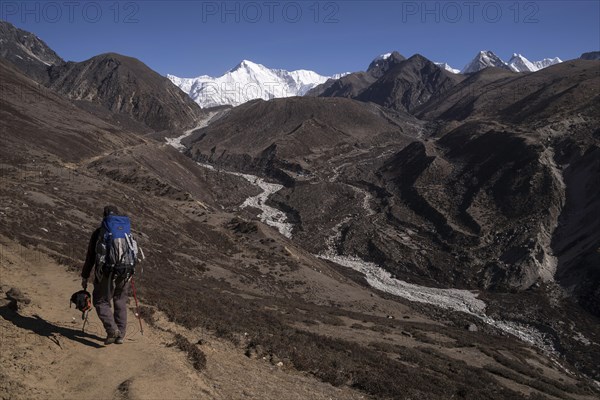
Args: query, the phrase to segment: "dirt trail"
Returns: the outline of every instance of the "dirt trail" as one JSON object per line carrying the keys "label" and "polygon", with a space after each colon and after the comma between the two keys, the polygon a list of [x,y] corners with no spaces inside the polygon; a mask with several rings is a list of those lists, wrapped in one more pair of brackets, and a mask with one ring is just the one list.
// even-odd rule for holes
{"label": "dirt trail", "polygon": [[[367,396],[344,388],[336,388],[284,366],[278,367],[264,360],[255,360],[245,357],[241,350],[204,332],[191,332],[159,317],[156,327],[144,326],[144,336],[139,331],[139,325],[131,311],[125,344],[104,346],[102,327],[94,311],[90,313],[88,329],[82,334],[81,314],[73,308],[68,309],[68,300],[71,293],[79,289],[79,278],[39,252],[27,249],[0,236],[0,297],[4,298],[10,288],[18,288],[32,301],[28,304],[19,301],[19,312],[11,310],[4,299],[0,303],[0,399],[62,398],[71,399],[280,399],[359,399]],[[184,335],[194,344],[201,338],[203,344],[198,346],[207,356],[207,368],[201,372],[195,370],[187,358],[187,354],[169,345],[174,342],[174,332]]]}

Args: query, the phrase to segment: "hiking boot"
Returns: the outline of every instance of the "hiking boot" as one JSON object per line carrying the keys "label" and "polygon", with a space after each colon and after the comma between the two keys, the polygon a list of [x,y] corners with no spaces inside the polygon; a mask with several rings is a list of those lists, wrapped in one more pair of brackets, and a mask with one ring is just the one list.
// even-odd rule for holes
{"label": "hiking boot", "polygon": [[115,341],[116,344],[123,344],[124,342],[124,338],[122,337],[117,337]]}
{"label": "hiking boot", "polygon": [[116,332],[109,332],[107,333],[107,337],[104,342],[105,345],[107,345],[115,343],[119,336],[119,332],[118,331]]}

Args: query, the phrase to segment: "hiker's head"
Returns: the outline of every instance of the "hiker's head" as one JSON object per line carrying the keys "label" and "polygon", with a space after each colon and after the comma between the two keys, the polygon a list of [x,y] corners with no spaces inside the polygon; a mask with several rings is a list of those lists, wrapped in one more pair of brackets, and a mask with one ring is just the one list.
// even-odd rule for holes
{"label": "hiker's head", "polygon": [[108,205],[109,206],[105,206],[103,212],[103,217],[106,217],[110,215],[118,215],[119,213],[118,209],[116,206]]}

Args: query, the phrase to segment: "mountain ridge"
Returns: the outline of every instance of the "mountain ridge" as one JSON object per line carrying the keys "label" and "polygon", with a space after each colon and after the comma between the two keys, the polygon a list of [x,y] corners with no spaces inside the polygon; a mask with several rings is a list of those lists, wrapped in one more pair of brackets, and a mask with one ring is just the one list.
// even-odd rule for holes
{"label": "mountain ridge", "polygon": [[[364,90],[378,79],[394,65],[407,59],[396,50],[376,56],[364,71],[323,76],[311,70],[299,70],[291,71],[269,68],[249,60],[243,60],[224,74],[216,77],[205,75],[201,75],[194,78],[181,78],[170,74],[166,77],[203,107],[213,107],[227,105],[236,106],[248,101],[260,98],[264,100],[294,96],[356,97]],[[516,52],[509,62],[505,62],[491,51],[483,50],[460,71],[443,62],[434,62],[437,66],[448,72],[455,74],[469,74],[488,67],[495,67],[520,72],[534,72],[563,61],[557,57],[532,62]]]}
{"label": "mountain ridge", "polygon": [[57,54],[42,40],[32,33],[22,30],[7,22],[0,20],[0,58],[7,60],[15,65],[29,77],[43,84],[47,83],[49,78],[48,73],[48,68],[53,65],[59,65],[66,62]]}

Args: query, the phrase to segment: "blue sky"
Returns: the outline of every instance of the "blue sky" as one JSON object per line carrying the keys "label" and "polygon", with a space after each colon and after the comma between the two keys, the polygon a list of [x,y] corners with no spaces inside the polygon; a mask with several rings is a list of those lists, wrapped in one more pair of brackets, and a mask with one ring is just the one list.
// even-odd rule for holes
{"label": "blue sky", "polygon": [[514,52],[521,53],[531,60],[557,56],[565,60],[578,57],[581,52],[600,50],[600,1],[338,1],[113,1],[5,1],[0,2],[0,18],[38,35],[64,59],[80,61],[105,52],[116,52],[138,58],[163,75],[170,73],[184,78],[203,74],[218,75],[233,67],[244,58],[275,68],[292,69],[311,69],[323,74],[363,70],[376,55],[395,50],[406,56],[419,53],[435,61],[444,61],[456,68],[462,68],[479,50],[490,49],[507,61]]}

